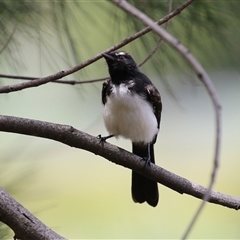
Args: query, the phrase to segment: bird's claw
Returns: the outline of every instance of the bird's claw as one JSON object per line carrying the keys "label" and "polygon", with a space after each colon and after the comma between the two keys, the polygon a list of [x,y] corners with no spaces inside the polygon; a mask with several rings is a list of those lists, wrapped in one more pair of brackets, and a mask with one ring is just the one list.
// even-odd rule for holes
{"label": "bird's claw", "polygon": [[112,134],[108,136],[102,137],[100,133],[97,137],[100,141],[100,143],[105,143],[107,139],[112,137],[115,135]]}
{"label": "bird's claw", "polygon": [[144,167],[145,170],[146,166],[151,167],[151,158],[149,157],[144,157],[141,159],[145,162]]}
{"label": "bird's claw", "polygon": [[110,136],[102,137],[102,136],[100,133],[97,137],[100,141],[100,143],[102,143],[106,142],[107,139],[113,137],[115,136],[112,134],[108,135]]}
{"label": "bird's claw", "polygon": [[99,143],[103,143],[106,142],[106,137],[102,137],[100,133],[97,137],[99,139]]}

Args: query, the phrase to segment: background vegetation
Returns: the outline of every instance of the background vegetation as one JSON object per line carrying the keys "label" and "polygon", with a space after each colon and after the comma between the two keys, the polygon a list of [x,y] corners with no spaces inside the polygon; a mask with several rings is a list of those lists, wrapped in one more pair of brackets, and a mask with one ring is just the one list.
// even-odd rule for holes
{"label": "background vegetation", "polygon": [[[22,204],[53,229],[68,238],[179,238],[190,220],[200,201],[189,197],[180,195],[160,186],[161,201],[157,209],[150,208],[146,205],[137,205],[132,202],[130,195],[130,172],[91,154],[50,141],[11,134],[0,133],[1,185]],[[36,1],[0,1],[0,59],[1,73],[31,76],[45,76],[73,66],[93,56],[144,27],[138,22],[118,9],[108,1],[57,1],[40,2]],[[215,190],[240,196],[238,170],[240,166],[239,155],[240,118],[239,109],[239,77],[240,49],[239,18],[240,4],[236,1],[196,1],[169,23],[168,30],[189,48],[209,72],[222,100],[224,120],[224,134],[221,166],[217,184]],[[203,88],[179,55],[163,43],[158,53],[141,69],[150,76],[161,92],[164,106],[161,130],[156,148],[157,163],[165,168],[189,179],[204,185],[208,183],[213,152],[214,126],[212,107],[208,97]],[[73,86],[50,83],[44,86],[0,96],[0,113],[71,125],[96,136],[100,133],[107,134],[102,122],[100,97],[101,91],[101,83]],[[205,210],[191,236],[195,238],[239,238],[239,214],[231,210],[209,204]],[[126,46],[124,50],[130,51],[137,61],[141,62],[156,45],[158,38],[153,34],[149,34]],[[166,15],[169,9],[169,1],[131,1],[156,20]],[[106,64],[101,60],[66,79],[85,80],[108,76]],[[127,149],[132,148],[127,140],[114,141],[110,141]],[[13,84],[16,80],[0,78],[0,84]],[[173,1],[172,9],[174,9],[185,1]],[[0,230],[2,235],[6,231]]]}

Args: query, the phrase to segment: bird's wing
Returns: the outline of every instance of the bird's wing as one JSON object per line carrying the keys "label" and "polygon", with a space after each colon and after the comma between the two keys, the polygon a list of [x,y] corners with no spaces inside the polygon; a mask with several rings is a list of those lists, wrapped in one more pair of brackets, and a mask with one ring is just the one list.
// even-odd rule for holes
{"label": "bird's wing", "polygon": [[110,93],[112,86],[111,79],[108,79],[103,82],[102,91],[102,102],[105,106],[106,100],[107,102],[107,97]]}
{"label": "bird's wing", "polygon": [[149,84],[145,86],[145,88],[147,91],[147,98],[148,100],[152,106],[153,107],[153,111],[157,120],[158,126],[158,130],[160,126],[161,115],[162,107],[162,103],[160,94],[156,88],[153,84]]}
{"label": "bird's wing", "polygon": [[154,114],[157,120],[158,126],[159,129],[160,125],[161,115],[162,107],[162,103],[160,93],[148,77],[143,73],[139,71],[137,76],[134,78],[137,83],[138,89],[136,89],[136,93],[137,92],[143,96],[151,105],[153,109]]}

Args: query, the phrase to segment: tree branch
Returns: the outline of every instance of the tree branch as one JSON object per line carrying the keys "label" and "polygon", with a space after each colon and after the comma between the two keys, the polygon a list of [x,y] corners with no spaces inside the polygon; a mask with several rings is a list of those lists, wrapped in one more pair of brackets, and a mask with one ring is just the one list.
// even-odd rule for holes
{"label": "tree branch", "polygon": [[[67,84],[72,85],[76,85],[81,84],[92,83],[106,80],[110,77],[107,77],[103,78],[95,79],[82,81],[68,80],[59,80],[57,79],[50,82],[54,83]],[[24,76],[14,75],[0,74],[0,78],[4,78],[20,80],[35,80],[40,78],[38,77],[34,77]]]}
{"label": "tree branch", "polygon": [[15,234],[14,239],[23,239],[21,240],[28,239],[40,240],[47,239],[51,240],[54,239],[58,240],[62,239],[66,239],[59,235],[44,224],[21,205],[15,200],[11,197],[0,187],[0,221],[7,225],[13,230]]}
{"label": "tree branch", "polygon": [[[26,88],[35,87],[44,84],[48,82],[52,82],[70,84],[75,85],[73,84],[78,84],[83,83],[80,81],[68,83],[63,81],[55,81],[63,77],[71,74],[82,69],[87,66],[102,58],[102,53],[101,53],[99,54],[98,54],[94,57],[68,70],[62,71],[56,74],[54,74],[44,78],[28,77],[24,77],[21,79],[30,80],[35,80],[26,83],[22,83],[18,84],[3,86],[0,87],[0,93],[7,93],[15,91],[18,91]],[[107,53],[118,49],[146,34],[152,30],[150,27],[147,27],[142,30],[131,36],[130,36],[118,43],[108,49],[103,52]],[[158,21],[157,20],[156,24],[160,25],[167,22],[168,21],[175,16],[181,13],[181,11],[185,9],[188,5],[190,5],[193,0],[188,0],[180,6],[175,10],[168,14],[164,17]],[[4,77],[11,76],[7,78],[19,79],[18,76],[9,75],[1,74],[0,78],[1,77]],[[92,82],[101,81],[103,80],[95,79],[94,80],[84,81],[84,82],[85,83]]]}
{"label": "tree branch", "polygon": [[[138,64],[138,67],[140,67],[144,65],[147,61],[149,61],[160,48],[163,42],[163,39],[160,37],[155,47],[154,48],[149,54],[142,62]],[[169,0],[169,4],[168,15],[172,10],[172,0]],[[167,21],[165,25],[165,29],[167,30],[168,26],[170,22],[170,21],[171,20]]]}
{"label": "tree branch", "polygon": [[215,152],[213,162],[213,167],[210,181],[208,189],[205,194],[202,202],[198,210],[194,216],[189,226],[184,234],[183,239],[186,239],[195,222],[198,217],[204,206],[206,201],[210,198],[210,194],[216,179],[217,171],[219,166],[220,156],[221,127],[221,107],[218,95],[212,82],[210,78],[207,73],[201,65],[197,60],[190,52],[187,48],[176,39],[164,29],[159,26],[150,18],[145,14],[124,0],[112,0],[116,5],[137,18],[142,21],[145,25],[149,27],[157,34],[165,40],[168,44],[179,52],[192,67],[200,80],[203,83],[209,94],[213,103],[215,109],[216,125],[216,133]]}
{"label": "tree branch", "polygon": [[[156,181],[169,188],[182,194],[187,194],[200,199],[204,197],[208,189],[164,169],[154,164],[144,170],[144,161],[139,157],[123,149],[106,142],[106,143],[101,144],[98,138],[78,130],[70,126],[22,118],[0,115],[0,131],[16,133],[50,139],[57,141],[70,146],[88,151],[107,159],[112,162],[133,170],[147,177]],[[235,197],[215,191],[211,191],[208,201],[223,206],[234,209],[239,210],[240,206],[240,198]]]}

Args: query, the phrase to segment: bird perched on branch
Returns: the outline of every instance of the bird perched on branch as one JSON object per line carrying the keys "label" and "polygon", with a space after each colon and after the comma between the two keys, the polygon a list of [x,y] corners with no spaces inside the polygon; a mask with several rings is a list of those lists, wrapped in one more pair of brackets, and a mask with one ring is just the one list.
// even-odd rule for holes
{"label": "bird perched on branch", "polygon": [[[121,136],[132,141],[132,149],[133,153],[141,157],[146,161],[146,165],[150,165],[150,162],[155,163],[154,154],[154,144],[156,141],[159,129],[162,107],[161,98],[157,89],[147,76],[139,70],[135,61],[129,53],[122,51],[116,51],[109,53],[104,53],[103,56],[107,62],[109,73],[111,78],[103,83],[102,94],[102,103],[104,104],[103,117],[106,128],[110,134],[110,136],[100,138],[105,141],[108,138]],[[142,203],[146,201],[148,204],[154,207],[158,204],[159,196],[157,182],[149,179],[133,171],[132,174],[132,197],[134,202]]]}

